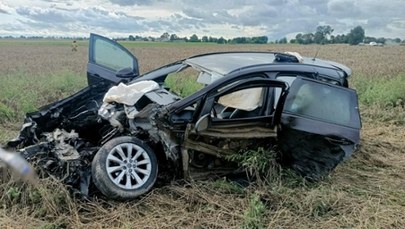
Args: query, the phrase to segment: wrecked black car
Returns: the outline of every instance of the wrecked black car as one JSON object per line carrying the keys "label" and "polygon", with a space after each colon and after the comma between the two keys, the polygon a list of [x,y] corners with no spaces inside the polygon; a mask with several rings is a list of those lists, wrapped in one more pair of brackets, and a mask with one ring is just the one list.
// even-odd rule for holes
{"label": "wrecked black car", "polygon": [[[226,166],[218,161],[229,155],[260,146],[267,147],[277,145],[281,162],[306,178],[315,180],[330,173],[339,163],[350,156],[359,144],[361,124],[356,91],[348,88],[348,78],[352,71],[345,66],[331,61],[302,57],[296,53],[252,52],[235,52],[213,53],[195,56],[167,65],[143,75],[139,74],[138,61],[130,52],[116,42],[102,36],[91,34],[89,47],[88,86],[70,97],[41,108],[36,112],[28,113],[19,136],[7,143],[8,147],[17,148],[28,160],[53,174],[59,174],[58,178],[82,194],[88,195],[90,183],[109,198],[122,199],[134,198],[147,192],[154,186],[159,171],[164,168],[187,179],[195,172],[212,172],[224,170]],[[177,91],[168,87],[184,79],[194,82]],[[187,92],[194,84],[198,85],[195,91]],[[169,78],[175,83],[168,84]]]}

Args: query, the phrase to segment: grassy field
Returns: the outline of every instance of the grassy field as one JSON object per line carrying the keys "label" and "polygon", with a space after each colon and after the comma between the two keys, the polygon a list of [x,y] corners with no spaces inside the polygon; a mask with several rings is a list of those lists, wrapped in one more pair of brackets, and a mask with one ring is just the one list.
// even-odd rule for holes
{"label": "grassy field", "polygon": [[[405,46],[376,47],[337,45],[322,46],[278,45],[218,45],[154,43],[127,43],[126,46],[138,57],[142,73],[163,65],[193,55],[208,52],[240,50],[281,51],[296,51],[305,56],[313,56],[319,51],[318,57],[343,63],[351,67],[354,73],[349,84],[358,90],[363,124],[361,146],[354,156],[340,166],[326,179],[315,184],[307,182],[285,170],[274,167],[268,177],[245,188],[224,180],[187,182],[179,180],[157,188],[138,200],[122,203],[99,198],[88,201],[74,199],[60,183],[50,178],[41,181],[40,187],[34,187],[11,180],[4,172],[0,177],[0,228],[171,228],[176,227],[225,228],[405,228],[405,122]],[[26,111],[34,111],[38,107],[67,96],[83,87],[86,83],[87,43],[79,42],[79,52],[71,52],[69,42],[37,41],[24,42],[0,41],[0,144],[17,135]]]}

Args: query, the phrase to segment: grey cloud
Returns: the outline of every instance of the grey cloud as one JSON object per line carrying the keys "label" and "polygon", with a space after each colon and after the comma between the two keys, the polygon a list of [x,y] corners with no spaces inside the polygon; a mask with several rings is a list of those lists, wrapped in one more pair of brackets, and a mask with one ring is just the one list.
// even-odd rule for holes
{"label": "grey cloud", "polygon": [[373,17],[369,19],[368,18],[366,25],[370,27],[384,27],[390,22],[391,22],[392,19],[387,18],[378,16],[374,17]]}
{"label": "grey cloud", "polygon": [[125,6],[140,5],[152,5],[154,1],[152,0],[109,0],[111,3],[116,4],[121,6]]}
{"label": "grey cloud", "polygon": [[93,7],[94,8],[83,9],[79,9],[75,11],[56,8],[51,8],[45,9],[21,7],[16,9],[16,12],[20,15],[31,20],[22,20],[21,22],[32,27],[47,28],[51,27],[59,31],[66,29],[69,31],[74,31],[69,28],[84,28],[86,27],[91,30],[93,28],[102,28],[117,32],[140,32],[148,29],[141,23],[144,18],[138,17],[133,17],[121,12],[110,13],[110,12]]}
{"label": "grey cloud", "polygon": [[210,13],[206,11],[200,10],[193,8],[187,8],[183,10],[183,13],[190,17],[196,18],[198,19],[202,19],[207,18],[211,16],[211,17],[214,16]]}
{"label": "grey cloud", "polygon": [[331,15],[338,16],[346,16],[353,15],[351,16],[357,15],[361,12],[360,11],[359,7],[354,1],[350,0],[332,0],[328,2],[328,11]]}
{"label": "grey cloud", "polygon": [[17,23],[8,23],[0,24],[0,26],[3,30],[11,32],[20,31],[22,31],[26,29],[17,19]]}
{"label": "grey cloud", "polygon": [[[50,8],[20,7],[16,9],[17,13],[28,20],[23,20],[28,26],[28,21],[37,25],[61,27],[66,26],[69,30],[82,29],[103,28],[108,31],[115,32],[150,32],[161,33],[165,32],[176,33],[195,33],[200,36],[199,31],[213,31],[210,26],[222,25],[227,34],[232,34],[228,31],[239,31],[251,27],[264,33],[254,35],[267,35],[271,39],[279,39],[288,34],[302,32],[314,32],[317,26],[325,24],[330,25],[335,29],[334,34],[347,33],[356,25],[361,25],[366,31],[366,36],[368,31],[381,31],[383,37],[386,32],[393,31],[405,35],[404,29],[405,23],[405,5],[402,0],[386,0],[382,8],[381,0],[264,0],[253,1],[247,0],[187,0],[109,0],[103,2],[110,2],[117,5],[130,7],[136,5],[151,9],[164,9],[173,11],[171,16],[148,19],[130,16],[122,12],[114,12],[96,7],[84,9],[72,9],[72,7],[62,8],[63,4],[57,4]],[[42,0],[67,4],[73,0]],[[252,36],[249,34],[241,34],[241,36]],[[217,36],[223,34],[207,34]],[[0,14],[4,12],[0,8]]]}
{"label": "grey cloud", "polygon": [[5,10],[0,8],[0,13],[5,14],[9,14],[9,12]]}
{"label": "grey cloud", "polygon": [[26,7],[21,7],[16,9],[16,11],[19,15],[27,17],[36,21],[49,22],[59,23],[63,23],[71,21],[73,21],[74,18],[73,18],[67,14],[64,13],[57,10],[51,9],[44,9],[46,10],[38,9],[33,9]]}
{"label": "grey cloud", "polygon": [[[224,10],[205,10],[199,9],[199,10],[191,8],[187,8],[182,11],[187,17],[191,17],[196,23],[203,23],[210,24],[208,23],[215,24],[223,24],[227,23],[234,22],[236,18],[228,13]],[[178,19],[182,19],[185,17],[182,17]]]}
{"label": "grey cloud", "polygon": [[198,10],[215,10],[222,9],[239,8],[244,6],[248,4],[249,0],[203,0],[205,1],[197,0],[190,0],[186,1],[182,0],[175,0],[174,3],[184,7],[185,8],[194,8]]}
{"label": "grey cloud", "polygon": [[[226,4],[226,1],[215,1],[207,0],[200,4],[198,9],[190,6],[184,6],[182,12],[188,17],[199,19],[197,23],[203,23],[209,27],[209,24],[231,24],[230,29],[240,29],[244,27],[254,26],[263,28],[265,35],[269,35],[270,37],[284,35],[288,33],[308,30],[313,31],[321,20],[319,19],[320,15],[324,14],[327,7],[326,2],[318,0],[302,3],[297,0],[272,1],[260,0],[254,2],[238,0],[239,4]],[[240,15],[229,15],[228,10],[242,9],[244,5],[246,8]],[[207,6],[214,3],[215,9],[210,8]]]}
{"label": "grey cloud", "polygon": [[405,30],[405,19],[403,20],[396,20],[391,23],[391,24],[394,28],[399,29]]}

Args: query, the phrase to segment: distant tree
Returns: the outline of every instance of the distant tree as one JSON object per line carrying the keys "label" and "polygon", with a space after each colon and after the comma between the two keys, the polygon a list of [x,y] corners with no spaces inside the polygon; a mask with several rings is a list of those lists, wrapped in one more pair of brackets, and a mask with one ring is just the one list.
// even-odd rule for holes
{"label": "distant tree", "polygon": [[220,37],[217,41],[218,44],[223,44],[227,41],[222,37]]}
{"label": "distant tree", "polygon": [[253,37],[253,39],[252,37],[253,43],[260,44],[264,44],[268,43],[268,37],[266,36],[261,36],[257,37]]}
{"label": "distant tree", "polygon": [[360,26],[356,26],[358,27],[353,28],[347,36],[348,36],[348,43],[352,45],[356,45],[363,41],[365,37],[365,33],[364,29]]}
{"label": "distant tree", "polygon": [[135,39],[136,38],[132,35],[129,35],[128,40],[130,41],[134,41]]}
{"label": "distant tree", "polygon": [[294,44],[296,43],[296,39],[291,39],[289,42],[289,43]]}
{"label": "distant tree", "polygon": [[312,33],[305,33],[307,34],[303,34],[302,37],[303,44],[312,44],[314,39],[314,34]]}
{"label": "distant tree", "polygon": [[287,38],[285,37],[283,38],[281,38],[278,42],[281,44],[286,44],[287,42]]}
{"label": "distant tree", "polygon": [[329,43],[333,43],[331,44],[335,43],[335,37],[336,36],[332,35],[330,37]]}
{"label": "distant tree", "polygon": [[201,39],[202,42],[208,42],[208,37],[207,36],[203,36]]}
{"label": "distant tree", "polygon": [[170,41],[174,41],[179,39],[179,37],[175,34],[171,34],[170,37]]}
{"label": "distant tree", "polygon": [[378,38],[376,42],[378,43],[385,44],[386,40],[387,39],[383,37],[379,37],[381,38]]}
{"label": "distant tree", "polygon": [[240,44],[244,44],[247,43],[247,38],[245,37],[235,37],[237,38],[233,38],[231,42],[232,43]]}
{"label": "distant tree", "polygon": [[302,36],[304,36],[300,33],[298,33],[295,38],[296,42],[299,44],[303,44],[303,41]]}
{"label": "distant tree", "polygon": [[401,43],[401,39],[399,38],[395,38],[394,41],[396,43]]}
{"label": "distant tree", "polygon": [[334,31],[331,26],[327,25],[323,26],[318,26],[314,35],[314,42],[318,44],[324,44],[328,43],[328,36]]}
{"label": "distant tree", "polygon": [[369,44],[371,42],[377,42],[377,38],[373,37],[368,37],[368,36],[364,38],[363,42],[367,44]]}
{"label": "distant tree", "polygon": [[336,42],[334,43],[348,43],[348,36],[344,34],[340,34],[342,35],[337,35],[335,38]]}
{"label": "distant tree", "polygon": [[200,41],[197,35],[195,34],[194,34],[190,37],[189,42],[200,42]]}
{"label": "distant tree", "polygon": [[164,33],[160,36],[161,41],[162,40],[168,41],[170,38],[170,34],[167,32],[166,32]]}

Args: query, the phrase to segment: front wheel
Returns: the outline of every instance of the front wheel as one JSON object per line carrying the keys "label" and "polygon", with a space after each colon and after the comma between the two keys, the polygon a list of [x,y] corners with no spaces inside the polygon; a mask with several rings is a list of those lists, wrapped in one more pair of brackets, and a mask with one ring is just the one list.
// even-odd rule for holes
{"label": "front wheel", "polygon": [[112,139],[102,146],[95,156],[92,163],[92,173],[93,181],[97,188],[107,197],[113,199],[133,199],[149,191],[153,186],[157,178],[158,166],[157,160],[155,155],[148,145],[137,138],[124,136]]}

